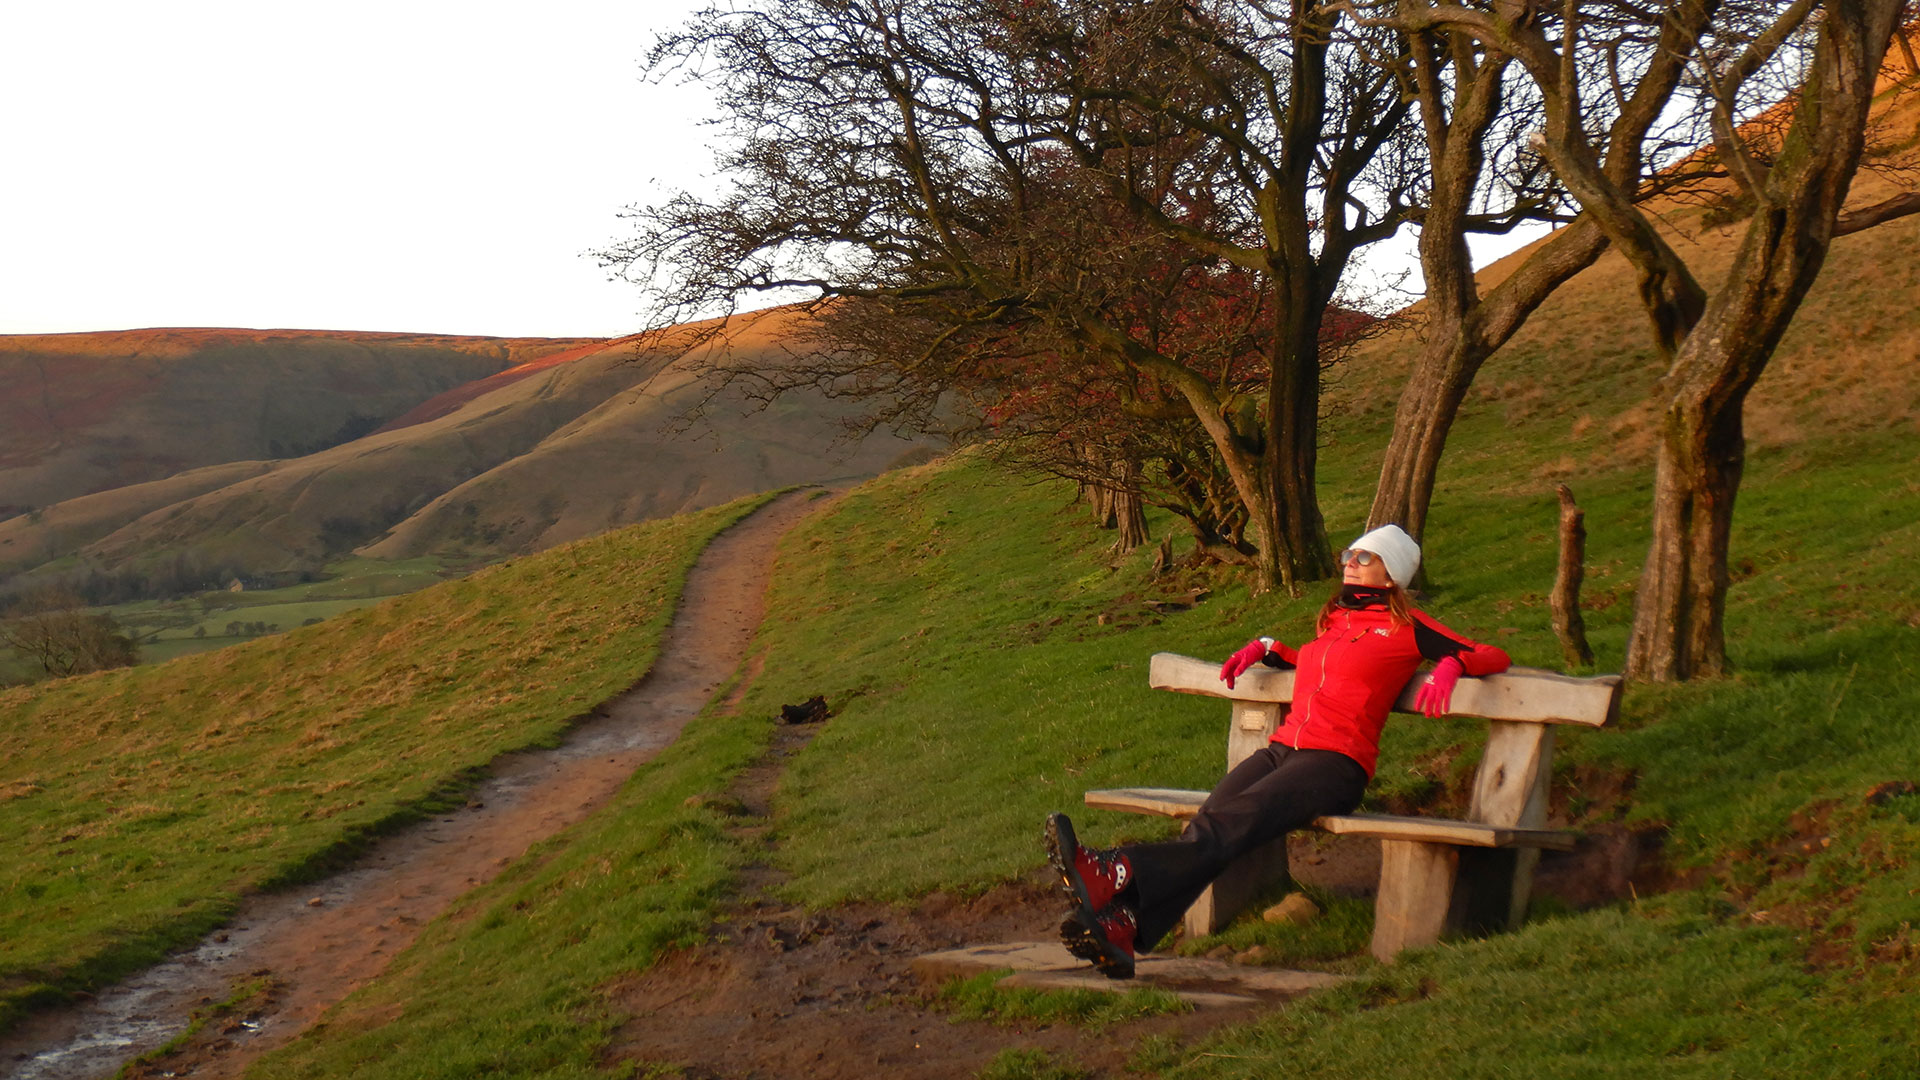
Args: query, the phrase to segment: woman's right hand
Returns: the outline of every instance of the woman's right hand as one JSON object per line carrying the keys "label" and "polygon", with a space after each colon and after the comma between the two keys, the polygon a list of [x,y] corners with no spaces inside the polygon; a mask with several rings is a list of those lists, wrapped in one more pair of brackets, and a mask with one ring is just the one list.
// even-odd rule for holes
{"label": "woman's right hand", "polygon": [[1232,690],[1238,677],[1253,666],[1261,662],[1269,648],[1267,641],[1256,639],[1249,642],[1233,654],[1223,663],[1219,676]]}

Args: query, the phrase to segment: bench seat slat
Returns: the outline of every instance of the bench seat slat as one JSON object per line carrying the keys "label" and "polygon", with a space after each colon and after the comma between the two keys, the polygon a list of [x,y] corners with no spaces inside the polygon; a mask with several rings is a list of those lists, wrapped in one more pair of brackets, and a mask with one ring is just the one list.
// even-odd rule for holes
{"label": "bench seat slat", "polygon": [[[1454,820],[1370,814],[1356,814],[1316,818],[1314,826],[1329,833],[1490,848],[1535,847],[1566,851],[1574,848],[1577,834],[1573,831],[1499,826]],[[1082,798],[1089,807],[1127,812],[1153,814],[1183,819],[1192,817],[1207,798],[1206,790],[1131,787],[1087,791]]]}
{"label": "bench seat slat", "polygon": [[1083,801],[1090,807],[1136,813],[1153,814],[1183,819],[1194,816],[1209,794],[1207,791],[1163,788],[1128,787],[1112,789],[1085,791]]}
{"label": "bench seat slat", "polygon": [[1573,851],[1578,833],[1572,831],[1501,826],[1455,820],[1370,814],[1317,817],[1313,825],[1332,834],[1494,848],[1535,847],[1566,851]]}

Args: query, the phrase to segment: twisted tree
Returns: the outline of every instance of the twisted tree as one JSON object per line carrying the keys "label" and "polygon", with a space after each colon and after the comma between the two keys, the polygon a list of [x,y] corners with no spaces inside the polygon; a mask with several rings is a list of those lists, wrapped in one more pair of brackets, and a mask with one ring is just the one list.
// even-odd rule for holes
{"label": "twisted tree", "polygon": [[[1370,527],[1395,522],[1421,537],[1442,452],[1464,396],[1481,367],[1556,289],[1598,259],[1609,239],[1592,214],[1582,214],[1526,138],[1543,125],[1542,98],[1509,55],[1463,32],[1405,17],[1432,8],[1431,0],[1364,0],[1351,6],[1364,24],[1403,28],[1399,51],[1379,61],[1399,67],[1406,90],[1417,102],[1429,162],[1412,211],[1425,286],[1420,350],[1402,392],[1369,518]],[[1652,34],[1617,34],[1583,47],[1609,51],[1605,63],[1582,63],[1574,72],[1587,82],[1585,128],[1593,133],[1602,172],[1639,200],[1684,189],[1710,172],[1709,166],[1674,167],[1675,150],[1697,146],[1701,130],[1688,115],[1667,109],[1685,74],[1688,44],[1701,28],[1702,14],[1689,11]],[[1484,294],[1477,285],[1468,245],[1470,235],[1506,233],[1524,222],[1569,222]]]}
{"label": "twisted tree", "polygon": [[[1544,100],[1544,125],[1534,143],[1570,194],[1633,266],[1654,344],[1670,366],[1658,392],[1663,417],[1654,478],[1652,540],[1639,585],[1626,667],[1632,677],[1675,682],[1727,670],[1723,625],[1731,518],[1744,463],[1743,404],[1816,277],[1834,237],[1920,209],[1920,199],[1910,194],[1852,214],[1843,213],[1847,191],[1862,157],[1868,118],[1884,60],[1908,0],[1675,0],[1664,4],[1589,1],[1546,6],[1518,0],[1490,0],[1486,3],[1411,5],[1396,16],[1403,29],[1464,32],[1522,63]],[[1608,170],[1590,124],[1582,65],[1607,62],[1611,52],[1596,34],[1625,40],[1658,38],[1687,64],[1686,90],[1712,130],[1711,159],[1753,209],[1728,273],[1709,291],[1636,200],[1635,185]]]}
{"label": "twisted tree", "polygon": [[[1328,4],[1093,0],[800,0],[761,11],[709,10],[655,46],[653,71],[685,70],[716,83],[728,130],[719,158],[734,187],[716,200],[687,195],[632,212],[638,234],[603,255],[651,292],[657,326],[736,311],[745,296],[802,301],[816,316],[850,300],[913,322],[918,349],[880,352],[821,317],[796,362],[779,372],[725,373],[764,379],[772,392],[801,383],[891,398],[892,418],[924,418],[958,386],[982,390],[1003,379],[979,344],[1014,333],[1035,335],[1042,352],[1103,368],[1122,411],[1173,414],[1204,437],[1209,473],[1225,477],[1245,530],[1219,547],[1251,562],[1261,586],[1290,586],[1333,569],[1314,486],[1323,331],[1355,252],[1397,230],[1417,157],[1409,105],[1392,74],[1368,63]],[[1185,299],[1162,284],[1230,275],[1244,279],[1255,371],[1161,331]],[[1145,263],[1165,268],[1144,282],[1132,270]]]}

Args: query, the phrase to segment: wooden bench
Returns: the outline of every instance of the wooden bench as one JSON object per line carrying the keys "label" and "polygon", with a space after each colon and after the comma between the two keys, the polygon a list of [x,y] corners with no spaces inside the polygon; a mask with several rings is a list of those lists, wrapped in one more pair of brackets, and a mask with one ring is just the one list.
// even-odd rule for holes
{"label": "wooden bench", "polygon": [[[1578,834],[1545,827],[1555,724],[1602,726],[1616,718],[1622,681],[1619,675],[1581,678],[1517,667],[1499,675],[1459,680],[1447,716],[1486,718],[1487,738],[1466,821],[1362,813],[1318,818],[1313,825],[1329,833],[1380,838],[1382,860],[1371,952],[1384,962],[1406,947],[1432,944],[1448,933],[1514,927],[1524,918],[1540,849],[1571,850]],[[1227,752],[1228,771],[1267,743],[1293,698],[1294,671],[1257,666],[1237,679],[1233,690],[1218,678],[1219,663],[1162,652],[1151,659],[1149,683],[1155,689],[1227,699],[1231,704]],[[1284,837],[1238,861],[1187,912],[1185,925],[1191,937],[1216,932],[1260,893],[1288,880]],[[1088,791],[1083,800],[1091,807],[1186,818],[1196,813],[1208,792],[1144,787]],[[1418,716],[1414,697],[1427,675],[1422,671],[1400,693],[1393,710]]]}

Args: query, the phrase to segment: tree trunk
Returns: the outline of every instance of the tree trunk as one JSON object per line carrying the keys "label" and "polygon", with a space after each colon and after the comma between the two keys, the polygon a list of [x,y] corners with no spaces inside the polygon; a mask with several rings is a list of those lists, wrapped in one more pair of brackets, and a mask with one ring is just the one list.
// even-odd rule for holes
{"label": "tree trunk", "polygon": [[[1319,283],[1315,273],[1296,270],[1293,310],[1282,309],[1283,332],[1275,334],[1267,399],[1264,464],[1271,491],[1269,517],[1276,548],[1278,583],[1297,596],[1301,582],[1325,579],[1335,572],[1316,487],[1320,382],[1319,338],[1326,305],[1318,300]],[[1284,293],[1276,298],[1284,304],[1289,297]]]}
{"label": "tree trunk", "polygon": [[1670,402],[1657,458],[1651,541],[1639,584],[1625,670],[1630,677],[1659,682],[1722,674],[1728,669],[1722,625],[1727,577],[1725,568],[1733,507],[1745,458],[1739,406],[1717,409],[1698,399]]}
{"label": "tree trunk", "polygon": [[1561,230],[1483,299],[1474,299],[1471,272],[1463,238],[1455,255],[1437,245],[1431,257],[1423,244],[1423,268],[1429,282],[1465,275],[1466,280],[1445,296],[1430,295],[1425,347],[1403,389],[1368,520],[1369,529],[1393,522],[1421,540],[1442,454],[1460,405],[1484,362],[1514,335],[1559,286],[1593,263],[1607,247],[1607,236],[1592,219],[1583,218]]}
{"label": "tree trunk", "polygon": [[1155,578],[1159,578],[1169,571],[1173,565],[1173,557],[1171,544],[1172,540],[1171,536],[1165,536],[1157,547],[1150,574]]}
{"label": "tree trunk", "polygon": [[1121,458],[1110,462],[1110,470],[1114,478],[1113,486],[1105,488],[1106,506],[1102,527],[1115,528],[1119,533],[1114,546],[1115,553],[1124,555],[1150,540],[1144,512],[1144,505],[1140,491],[1141,466],[1138,462]]}
{"label": "tree trunk", "polygon": [[1072,452],[1079,464],[1078,493],[1089,503],[1098,529],[1119,531],[1113,550],[1118,554],[1129,552],[1150,540],[1140,491],[1141,463],[1095,448],[1079,447]]}
{"label": "tree trunk", "polygon": [[1569,487],[1563,484],[1556,487],[1560,503],[1559,558],[1555,581],[1550,597],[1553,626],[1569,667],[1584,667],[1593,665],[1594,655],[1587,639],[1580,607],[1580,591],[1584,575],[1585,543],[1584,514],[1578,507]]}
{"label": "tree trunk", "polygon": [[1474,375],[1488,354],[1468,348],[1455,319],[1442,323],[1437,320],[1428,327],[1434,335],[1426,352],[1416,363],[1398,402],[1393,431],[1386,449],[1367,525],[1370,530],[1385,524],[1398,524],[1417,540],[1422,538],[1440,461],[1450,429]]}
{"label": "tree trunk", "polygon": [[1087,499],[1091,507],[1097,528],[1103,529],[1112,529],[1118,527],[1115,493],[1105,487],[1097,484],[1084,485]]}
{"label": "tree trunk", "polygon": [[1123,554],[1131,551],[1148,542],[1150,538],[1142,501],[1138,493],[1133,491],[1117,492],[1115,500],[1118,535],[1114,547],[1115,552]]}
{"label": "tree trunk", "polygon": [[1628,676],[1653,681],[1678,681],[1727,671],[1723,626],[1731,520],[1744,461],[1743,404],[1822,266],[1864,144],[1864,129],[1876,76],[1889,43],[1901,0],[1866,0],[1826,8],[1814,64],[1800,95],[1793,125],[1757,199],[1759,204],[1722,285],[1682,341],[1664,385],[1666,399],[1655,476],[1652,540],[1637,596],[1626,666]]}
{"label": "tree trunk", "polygon": [[[1467,242],[1469,217],[1482,184],[1487,140],[1504,101],[1508,59],[1490,53],[1476,63],[1456,36],[1413,34],[1411,52],[1422,120],[1426,130],[1432,183],[1418,238],[1428,318],[1422,351],[1402,392],[1367,523],[1368,529],[1394,523],[1421,540],[1442,453],[1461,402],[1482,365],[1558,287],[1596,260],[1607,244],[1606,234],[1589,216],[1560,231],[1484,297],[1480,295]],[[1441,75],[1443,54],[1452,53],[1452,95]],[[1625,153],[1614,164],[1614,168],[1637,168],[1638,154]],[[1633,131],[1637,114],[1627,114],[1615,126],[1619,132]]]}
{"label": "tree trunk", "polygon": [[1479,299],[1467,242],[1467,220],[1484,165],[1484,139],[1500,105],[1506,60],[1492,57],[1477,67],[1464,57],[1451,67],[1457,89],[1450,118],[1440,72],[1443,45],[1454,44],[1429,34],[1416,34],[1411,49],[1432,179],[1418,242],[1428,315],[1424,346],[1400,398],[1367,525],[1369,529],[1395,523],[1420,540],[1441,452],[1462,397],[1489,351],[1475,348],[1471,315]]}

